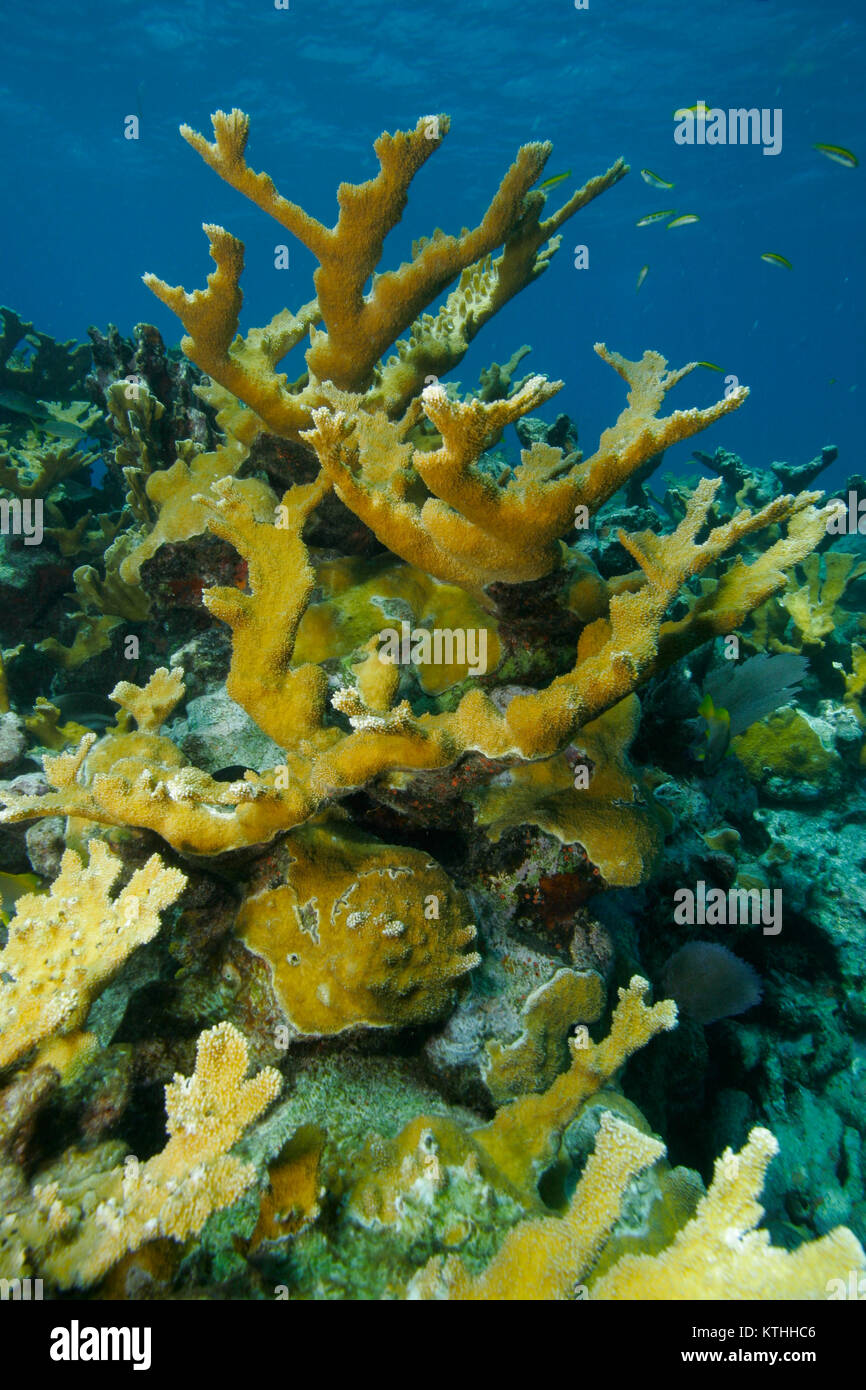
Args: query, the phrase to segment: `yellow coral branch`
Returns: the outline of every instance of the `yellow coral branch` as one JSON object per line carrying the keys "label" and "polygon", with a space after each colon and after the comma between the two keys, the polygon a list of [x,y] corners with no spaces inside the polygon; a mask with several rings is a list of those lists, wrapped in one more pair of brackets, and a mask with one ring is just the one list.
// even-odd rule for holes
{"label": "yellow coral branch", "polygon": [[[310,420],[310,411],[322,403],[320,382],[368,394],[364,407],[399,414],[421,387],[433,361],[441,372],[457,365],[476,331],[510,298],[546,268],[560,241],[554,234],[565,220],[628,172],[622,160],[580,189],[550,218],[541,217],[548,196],[541,190],[530,191],[551,152],[549,142],[522,146],[478,226],[453,237],[438,230],[416,243],[411,259],[394,271],[375,274],[387,234],[401,218],[411,180],[448,131],[449,121],[445,115],[422,117],[412,131],[381,135],[374,146],[380,165],[378,175],[362,185],[341,184],[338,191],[339,217],[329,229],[277,191],[269,175],[253,171],[244,159],[250,119],[238,109],[213,114],[213,142],[184,125],[180,132],[211,168],[309,248],[320,263],[314,276],[317,298],[295,315],[278,315],[268,329],[237,338],[244,245],[219,226],[205,225],[215,265],[205,290],[188,293],[148,273],[144,282],[179,316],[186,329],[183,350],[216,381],[247,403],[272,432],[295,439]],[[306,355],[308,375],[291,387],[275,366],[309,329],[312,341]],[[420,313],[462,272],[461,285],[435,320]],[[378,360],[407,327],[411,336],[383,368]],[[505,249],[495,264],[488,256],[499,245]]]}
{"label": "yellow coral branch", "polygon": [[763,1187],[767,1166],[780,1147],[772,1134],[764,1128],[755,1128],[738,1156],[729,1149],[716,1161],[712,1185],[692,1218],[667,1249],[655,1256],[626,1254],[590,1288],[592,1299],[729,1300],[755,1300],[823,1299],[828,1296],[828,1282],[839,1276],[846,1280],[851,1271],[862,1272],[866,1266],[866,1256],[854,1235],[843,1226],[792,1251],[773,1248],[768,1231],[755,1230],[764,1213],[757,1197]]}
{"label": "yellow coral branch", "polygon": [[102,841],[93,840],[87,867],[72,850],[63,855],[60,873],[47,895],[26,894],[18,899],[5,948],[0,953],[0,1070],[55,1033],[72,1034],[82,1026],[92,1001],[136,947],[152,939],[159,930],[159,914],[177,898],[187,882],[178,870],[166,868],[154,854],[113,901],[109,893],[123,866]]}
{"label": "yellow coral branch", "polygon": [[[545,691],[514,697],[503,714],[480,689],[469,691],[452,712],[415,716],[405,700],[392,709],[367,709],[359,688],[336,692],[331,703],[350,717],[352,732],[324,723],[325,673],[312,663],[292,668],[294,635],[313,582],[299,528],[326,484],[321,479],[288,492],[280,527],[259,522],[246,497],[250,483],[221,479],[214,498],[199,501],[217,532],[233,542],[250,563],[250,594],[222,588],[205,594],[213,612],[231,625],[236,639],[228,691],[286,751],[285,765],[260,776],[249,772],[242,782],[223,784],[188,766],[168,739],[140,731],[122,750],[111,733],[93,752],[85,739],[74,758],[46,760],[46,771],[58,794],[15,798],[0,814],[0,823],[59,813],[152,829],[186,853],[211,854],[268,840],[306,819],[330,800],[392,769],[429,770],[448,766],[469,749],[494,757],[546,758],[565,747],[577,730],[619,702],[665,662],[683,654],[734,613],[750,609],[755,591],[765,596],[786,583],[779,564],[810,550],[817,542],[825,513],[811,507],[814,494],[780,498],[757,513],[743,512],[699,541],[719,481],[703,480],[689,502],[684,519],[670,536],[644,534],[624,539],[647,575],[642,587],[613,594],[608,615],[583,629],[573,670],[555,679]],[[722,607],[698,602],[688,620],[663,630],[664,612],[685,581],[719,560],[737,541],[787,517],[790,531],[750,566],[737,561],[718,583]],[[397,697],[394,683],[375,690]]]}
{"label": "yellow coral branch", "polygon": [[491,1124],[474,1131],[474,1138],[515,1186],[524,1189],[530,1187],[550,1161],[560,1132],[578,1111],[583,1102],[612,1079],[630,1056],[659,1032],[672,1029],[676,1023],[676,1006],[670,999],[648,1006],[645,1002],[648,982],[635,975],[627,988],[618,990],[619,1001],[613,1013],[609,1035],[599,1044],[582,1045],[582,1039],[570,1042],[571,1062],[568,1070],[560,1075],[544,1093],[521,1096],[499,1110]]}
{"label": "yellow coral branch", "polygon": [[410,1284],[410,1298],[473,1301],[569,1300],[576,1296],[576,1285],[599,1251],[619,1215],[624,1193],[631,1179],[666,1153],[663,1144],[620,1120],[610,1112],[602,1114],[595,1146],[564,1215],[534,1218],[519,1223],[508,1234],[496,1255],[478,1276],[469,1275],[459,1257],[434,1258]]}
{"label": "yellow coral branch", "polygon": [[179,1241],[200,1230],[211,1213],[233,1204],[255,1178],[255,1168],[230,1155],[229,1150],[278,1094],[282,1078],[274,1068],[265,1068],[251,1079],[245,1079],[248,1063],[247,1041],[231,1024],[222,1023],[198,1037],[195,1071],[189,1078],[178,1074],[165,1089],[168,1142],[161,1152],[143,1163],[130,1156],[122,1168],[113,1168],[93,1180],[90,1192],[65,1192],[57,1180],[34,1188],[36,1210],[11,1217],[29,1244],[40,1252],[39,1269],[60,1287],[87,1286],[97,1281],[126,1253],[163,1236]]}

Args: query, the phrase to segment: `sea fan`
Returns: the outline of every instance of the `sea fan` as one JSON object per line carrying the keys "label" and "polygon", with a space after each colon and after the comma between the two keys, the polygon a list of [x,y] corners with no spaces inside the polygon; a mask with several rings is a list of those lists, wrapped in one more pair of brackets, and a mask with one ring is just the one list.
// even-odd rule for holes
{"label": "sea fan", "polygon": [[670,957],[663,969],[662,982],[666,995],[673,998],[683,1012],[701,1024],[708,1024],[724,1018],[740,1014],[757,1005],[762,999],[761,980],[754,968],[722,945],[704,941],[695,941],[686,944]]}
{"label": "sea fan", "polygon": [[759,719],[792,701],[808,668],[807,660],[799,654],[769,654],[762,652],[750,658],[740,665],[731,664],[710,674],[705,685],[705,691],[710,697],[716,711],[725,710],[729,716],[729,737],[733,738],[743,732]]}

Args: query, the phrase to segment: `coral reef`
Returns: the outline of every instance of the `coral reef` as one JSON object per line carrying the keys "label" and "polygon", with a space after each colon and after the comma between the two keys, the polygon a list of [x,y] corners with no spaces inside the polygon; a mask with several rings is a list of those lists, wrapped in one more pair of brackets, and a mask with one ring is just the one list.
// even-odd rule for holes
{"label": "coral reef", "polygon": [[430,1020],[448,1009],[455,981],[479,961],[477,954],[463,950],[476,936],[465,903],[439,866],[419,852],[385,845],[342,826],[316,825],[294,831],[282,844],[291,861],[285,885],[247,898],[237,920],[237,931],[250,950],[270,962],[277,997],[290,1023],[300,1034],[324,1035],[359,1026],[395,1025]]}
{"label": "coral reef", "polygon": [[[379,265],[417,173],[450,129],[443,115],[375,141],[378,170],[366,184],[340,184],[336,225],[328,228],[246,162],[249,119],[237,110],[213,115],[214,141],[184,126],[182,136],[220,176],[314,255],[313,298],[239,334],[244,245],[222,227],[206,226],[216,268],[201,291],[144,280],[185,326],[182,356],[152,328],[90,330],[91,350],[54,343],[5,310],[0,344],[0,477],[8,508],[45,505],[44,546],[4,534],[0,679],[0,1275],[113,1297],[496,1299],[818,1298],[865,1261],[862,915],[863,632],[857,614],[866,570],[856,539],[835,544],[840,503],[808,488],[836,454],[756,470],[722,449],[695,458],[716,477],[668,477],[660,499],[649,481],[667,449],[724,420],[749,394],[738,385],[713,405],[660,412],[695,363],[673,370],[655,350],[634,360],[595,346],[627,385],[626,407],[585,459],[570,417],[538,418],[563,383],[516,374],[530,347],[486,368],[468,396],[451,376],[484,324],[550,267],[566,222],[628,172],[620,159],[548,214],[547,143],[523,146],[475,228],[423,237],[396,271]],[[675,918],[671,904],[689,886],[747,906],[781,894],[785,918]],[[826,1135],[825,1153],[810,1169],[798,1147],[803,1129]]]}
{"label": "coral reef", "polygon": [[135,949],[159,931],[159,913],[177,898],[186,881],[178,871],[165,868],[154,855],[112,901],[109,894],[122,866],[102,842],[94,840],[89,864],[85,867],[71,849],[64,855],[60,871],[48,895],[28,894],[19,899],[0,958],[0,1068],[4,1068],[47,1038],[58,1035],[62,1042],[39,1052],[42,1059],[63,1057],[63,1064],[87,1043],[79,1031],[94,997]]}
{"label": "coral reef", "polygon": [[601,1119],[595,1148],[563,1217],[540,1217],[515,1226],[481,1276],[467,1276],[457,1257],[428,1266],[412,1283],[412,1297],[469,1300],[560,1300],[584,1296],[598,1300],[823,1298],[839,1268],[863,1269],[864,1252],[850,1232],[840,1229],[791,1253],[770,1246],[768,1233],[754,1230],[763,1213],[755,1198],[777,1145],[768,1130],[755,1129],[740,1156],[729,1150],[718,1160],[713,1185],[669,1248],[656,1255],[624,1255],[605,1274],[581,1287],[617,1218],[628,1182],[664,1154],[664,1146],[606,1112]]}
{"label": "coral reef", "polygon": [[768,1130],[755,1128],[742,1152],[735,1156],[729,1148],[717,1161],[712,1185],[692,1218],[667,1249],[657,1256],[625,1256],[592,1287],[592,1296],[599,1299],[639,1298],[742,1299],[818,1299],[826,1297],[828,1282],[842,1265],[859,1270],[864,1264],[863,1250],[847,1230],[839,1229],[792,1252],[772,1248],[768,1233],[755,1230],[764,1212],[755,1198],[762,1187],[767,1166],[779,1147]]}
{"label": "coral reef", "polygon": [[29,1272],[32,1265],[60,1287],[93,1284],[126,1253],[163,1236],[180,1241],[200,1230],[211,1213],[232,1204],[255,1178],[255,1170],[228,1153],[239,1137],[277,1095],[282,1081],[277,1071],[268,1068],[246,1081],[247,1047],[242,1035],[226,1023],[199,1036],[195,1070],[189,1078],[179,1075],[165,1089],[167,1143],[162,1151],[142,1164],[133,1157],[109,1166],[98,1150],[67,1162],[64,1169],[44,1173],[28,1198],[21,1196],[21,1210],[8,1212],[3,1222],[1,1255],[13,1278]]}

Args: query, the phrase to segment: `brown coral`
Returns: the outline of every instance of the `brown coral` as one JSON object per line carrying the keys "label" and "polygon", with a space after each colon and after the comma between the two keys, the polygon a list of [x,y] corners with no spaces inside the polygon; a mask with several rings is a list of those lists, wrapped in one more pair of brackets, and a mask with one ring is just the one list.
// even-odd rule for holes
{"label": "brown coral", "polygon": [[442,1014],[453,1000],[455,983],[481,960],[477,953],[466,949],[476,938],[467,903],[438,865],[419,851],[387,845],[368,839],[346,824],[313,825],[294,832],[285,843],[292,860],[286,884],[247,899],[238,917],[237,931],[249,949],[269,961],[277,1000],[293,1027],[307,1036],[334,1034],[350,1028],[392,1026],[428,1021]]}

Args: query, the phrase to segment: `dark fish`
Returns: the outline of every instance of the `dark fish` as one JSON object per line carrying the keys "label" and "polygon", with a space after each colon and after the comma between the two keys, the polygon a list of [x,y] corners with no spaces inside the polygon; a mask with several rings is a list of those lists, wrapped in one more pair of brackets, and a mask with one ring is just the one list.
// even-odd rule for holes
{"label": "dark fish", "polygon": [[51,697],[51,701],[60,711],[64,722],[73,721],[95,731],[104,730],[116,723],[117,707],[103,695],[96,692],[82,691],[73,691]]}
{"label": "dark fish", "polygon": [[0,407],[9,411],[29,416],[32,420],[45,420],[49,414],[42,403],[28,396],[22,392],[9,388],[10,389],[0,389]]}
{"label": "dark fish", "polygon": [[216,781],[229,783],[243,780],[244,776],[247,771],[253,771],[253,769],[249,769],[242,765],[231,765],[216,771],[211,774],[212,779]]}

